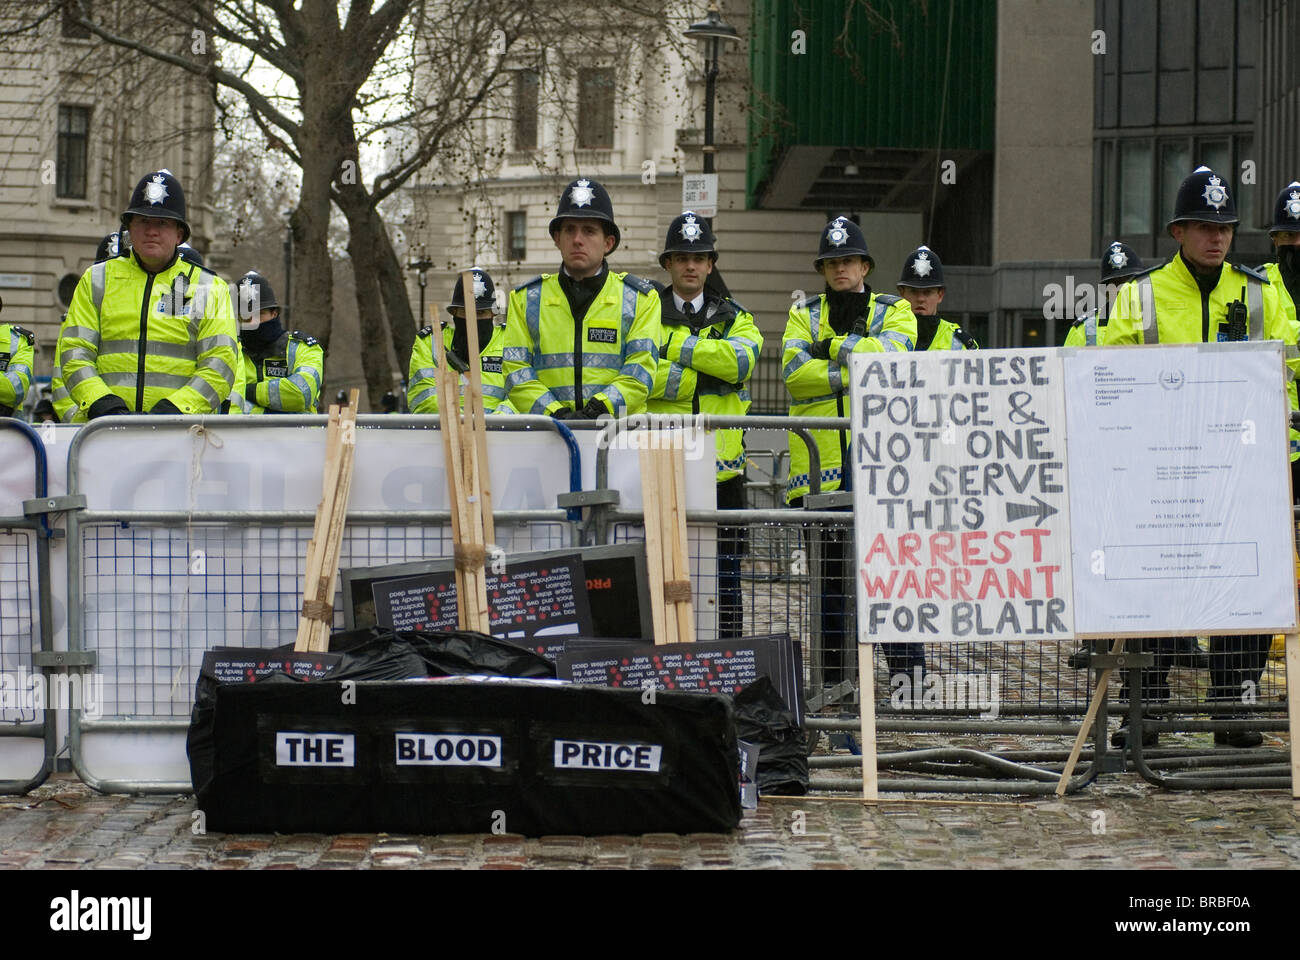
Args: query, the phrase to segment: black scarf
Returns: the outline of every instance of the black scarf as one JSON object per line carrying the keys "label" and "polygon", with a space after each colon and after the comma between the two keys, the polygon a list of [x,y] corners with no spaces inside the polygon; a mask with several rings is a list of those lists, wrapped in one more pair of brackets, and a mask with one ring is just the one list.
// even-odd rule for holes
{"label": "black scarf", "polygon": [[864,317],[869,305],[871,294],[871,286],[864,286],[863,292],[839,292],[827,285],[826,292],[830,325],[837,335],[842,336],[850,332],[854,324],[860,317]]}
{"label": "black scarf", "polygon": [[241,330],[240,339],[245,351],[257,359],[271,351],[284,332],[278,315],[273,318],[260,324],[255,330]]}
{"label": "black scarf", "polygon": [[608,273],[608,266],[606,262],[602,262],[601,268],[596,275],[580,280],[572,278],[562,268],[559,274],[559,282],[569,304],[572,314],[576,321],[582,322],[589,308],[605,284]]}

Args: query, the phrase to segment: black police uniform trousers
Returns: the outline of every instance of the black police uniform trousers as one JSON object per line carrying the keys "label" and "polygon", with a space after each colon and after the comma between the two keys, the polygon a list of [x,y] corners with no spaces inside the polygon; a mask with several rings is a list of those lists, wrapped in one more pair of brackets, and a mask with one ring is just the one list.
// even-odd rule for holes
{"label": "black police uniform trousers", "polygon": [[[718,640],[739,639],[743,634],[743,612],[740,573],[741,561],[747,546],[746,531],[743,526],[719,526],[717,530],[718,608]],[[717,509],[722,510],[737,510],[746,508],[745,477],[744,472],[717,484]]]}

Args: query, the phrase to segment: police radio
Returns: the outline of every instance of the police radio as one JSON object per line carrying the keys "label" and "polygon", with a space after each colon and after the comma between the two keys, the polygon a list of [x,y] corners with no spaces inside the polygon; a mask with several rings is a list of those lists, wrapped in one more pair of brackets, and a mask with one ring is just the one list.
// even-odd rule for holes
{"label": "police radio", "polygon": [[1241,293],[1241,299],[1233,301],[1228,304],[1225,320],[1220,323],[1217,338],[1217,342],[1236,342],[1248,340],[1248,308],[1243,301],[1246,296],[1246,289],[1243,285]]}

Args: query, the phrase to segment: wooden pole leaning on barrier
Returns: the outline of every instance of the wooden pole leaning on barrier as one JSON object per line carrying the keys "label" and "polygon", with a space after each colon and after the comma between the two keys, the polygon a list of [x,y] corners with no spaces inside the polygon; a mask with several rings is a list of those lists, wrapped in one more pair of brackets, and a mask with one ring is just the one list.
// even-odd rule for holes
{"label": "wooden pole leaning on barrier", "polygon": [[[1101,703],[1107,692],[1112,669],[1108,668],[1102,671],[1085,717],[1057,785],[1055,792],[1057,796],[1063,797],[1066,791],[1089,731],[1094,724]],[[1112,656],[1124,653],[1125,638],[1119,638],[1114,641],[1111,651]],[[1098,736],[1105,737],[1105,731],[1098,731]]]}
{"label": "wooden pole leaning on barrier", "polygon": [[1285,658],[1288,711],[1290,730],[1291,787],[1293,799],[1300,800],[1300,746],[1297,742],[1300,738],[1300,634],[1286,634],[1285,639]]}
{"label": "wooden pole leaning on barrier", "polygon": [[695,641],[694,620],[686,523],[686,506],[683,437],[681,431],[649,431],[640,449],[644,522],[654,638],[656,645]]}
{"label": "wooden pole leaning on barrier", "polygon": [[[469,384],[466,390],[465,409],[462,415],[459,393],[460,373],[450,368],[435,307],[431,309],[434,332],[432,339],[437,369],[440,426],[445,460],[452,520],[459,628],[490,634],[490,619],[486,590],[486,530],[493,528],[489,512],[485,518],[485,508],[490,511],[490,490],[485,499],[487,469],[485,431],[475,427],[483,425],[480,362],[477,346],[476,312],[471,316],[468,305],[474,303],[472,274],[462,273],[462,288],[469,328]],[[476,406],[479,412],[477,419],[473,412]]]}
{"label": "wooden pole leaning on barrier", "polygon": [[350,393],[348,406],[342,409],[337,405],[330,405],[322,481],[322,498],[317,511],[313,535],[308,545],[302,607],[295,643],[295,652],[323,652],[328,650],[330,632],[333,622],[333,597],[337,581],[339,560],[353,471],[356,438],[355,423],[359,392],[354,388]]}
{"label": "wooden pole leaning on barrier", "polygon": [[877,733],[875,712],[874,661],[875,644],[859,643],[857,651],[858,667],[862,780],[864,800],[875,801],[879,799],[877,750]]}

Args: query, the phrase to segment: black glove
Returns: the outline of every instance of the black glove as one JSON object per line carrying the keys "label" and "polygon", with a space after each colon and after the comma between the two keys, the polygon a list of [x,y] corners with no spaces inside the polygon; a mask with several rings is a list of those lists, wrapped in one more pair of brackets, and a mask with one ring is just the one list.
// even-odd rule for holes
{"label": "black glove", "polygon": [[149,412],[152,415],[183,415],[183,412],[169,400],[164,398],[157,402]]}
{"label": "black glove", "polygon": [[131,412],[126,402],[114,394],[109,394],[94,402],[87,412],[88,419],[93,420],[103,416],[124,415]]}
{"label": "black glove", "polygon": [[550,415],[554,420],[569,420],[582,419],[582,413],[566,407],[562,407]]}
{"label": "black glove", "polygon": [[469,370],[469,365],[467,361],[460,357],[458,353],[451,349],[447,349],[445,352],[446,359],[448,366],[459,373],[467,373]]}
{"label": "black glove", "polygon": [[820,339],[810,345],[807,349],[808,354],[812,359],[821,360],[830,360],[830,355],[829,348],[830,344],[830,340]]}
{"label": "black glove", "polygon": [[597,398],[594,397],[587,401],[581,412],[580,416],[587,419],[594,420],[604,416],[610,416],[609,411],[605,404]]}

